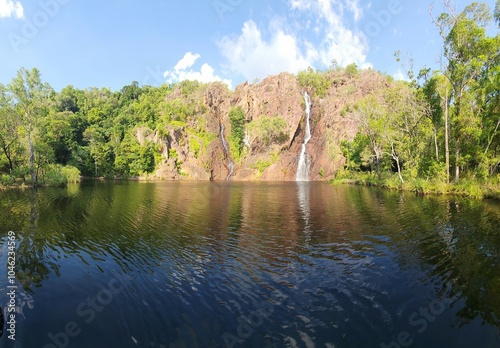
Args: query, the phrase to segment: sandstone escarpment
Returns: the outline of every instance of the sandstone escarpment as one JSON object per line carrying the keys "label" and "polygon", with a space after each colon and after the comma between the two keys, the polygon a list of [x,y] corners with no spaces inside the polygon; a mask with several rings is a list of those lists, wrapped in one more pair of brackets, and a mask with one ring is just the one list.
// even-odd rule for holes
{"label": "sandstone escarpment", "polygon": [[[305,129],[305,113],[304,92],[308,93],[312,100],[310,123],[311,127],[311,139],[307,147],[310,160],[310,180],[327,180],[344,165],[345,160],[340,151],[340,141],[353,139],[359,126],[353,111],[355,102],[368,94],[376,94],[388,87],[387,79],[374,71],[364,70],[351,77],[344,70],[328,72],[330,87],[321,98],[312,87],[300,85],[296,76],[286,73],[269,77],[258,83],[251,84],[245,83],[238,86],[231,92],[221,83],[208,84],[188,91],[179,87],[166,97],[165,102],[182,104],[188,111],[185,122],[174,122],[166,131],[167,136],[159,142],[163,148],[163,161],[155,176],[170,179],[224,180],[228,177],[230,162],[234,163],[234,174],[230,179],[239,181],[262,180],[272,181],[294,180]],[[231,122],[229,115],[231,109],[242,108],[245,118],[245,146],[240,154],[232,147],[227,155],[222,144],[221,129],[223,125],[226,140],[231,143]],[[268,139],[262,136],[263,128],[279,117],[281,137]]]}

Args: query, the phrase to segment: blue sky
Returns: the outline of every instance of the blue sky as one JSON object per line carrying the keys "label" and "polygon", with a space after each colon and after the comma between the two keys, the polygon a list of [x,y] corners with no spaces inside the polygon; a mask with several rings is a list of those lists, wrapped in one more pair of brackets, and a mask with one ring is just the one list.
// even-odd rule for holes
{"label": "blue sky", "polygon": [[[156,85],[186,79],[197,79],[205,82],[217,80],[226,81],[232,88],[245,81],[251,81],[284,71],[295,73],[310,66],[319,69],[327,68],[334,58],[342,67],[353,62],[401,78],[403,70],[392,55],[397,50],[413,58],[416,71],[425,65],[434,69],[443,44],[430,18],[428,10],[432,2],[427,0],[386,0],[382,1],[346,0],[188,0],[184,1],[150,0],[146,1],[116,0],[99,1],[95,0],[0,0],[0,82],[7,85],[20,67],[40,69],[44,80],[57,90],[71,84],[78,88],[105,87],[118,90],[134,81],[144,84]],[[473,0],[456,0],[457,8],[461,9]],[[442,10],[440,0],[436,0],[434,13],[439,14]],[[487,4],[493,9],[495,0],[486,0]]]}

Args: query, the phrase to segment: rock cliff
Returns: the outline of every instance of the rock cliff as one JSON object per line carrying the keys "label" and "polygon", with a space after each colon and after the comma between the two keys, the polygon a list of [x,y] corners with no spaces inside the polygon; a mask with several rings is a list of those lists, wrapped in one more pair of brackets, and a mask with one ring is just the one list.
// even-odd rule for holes
{"label": "rock cliff", "polygon": [[[162,162],[154,176],[167,179],[226,180],[230,170],[230,162],[234,163],[234,175],[229,179],[241,181],[263,180],[268,181],[287,181],[294,180],[305,129],[305,110],[304,91],[310,95],[312,103],[310,123],[312,136],[307,148],[310,161],[309,180],[326,180],[332,177],[337,170],[343,166],[345,161],[340,150],[341,140],[353,140],[359,125],[352,111],[357,100],[370,94],[376,94],[389,86],[391,80],[372,70],[362,70],[351,76],[343,70],[328,72],[328,87],[320,98],[313,86],[301,86],[297,77],[286,73],[269,77],[257,83],[243,83],[230,92],[222,83],[213,83],[187,91],[179,87],[165,98],[166,103],[176,102],[186,106],[189,114],[186,121],[165,129],[166,136],[151,135],[162,148]],[[235,108],[241,108],[245,116],[245,136],[243,149],[240,154],[233,145],[230,111]],[[223,125],[225,138],[231,145],[227,155],[224,148],[221,129]]]}

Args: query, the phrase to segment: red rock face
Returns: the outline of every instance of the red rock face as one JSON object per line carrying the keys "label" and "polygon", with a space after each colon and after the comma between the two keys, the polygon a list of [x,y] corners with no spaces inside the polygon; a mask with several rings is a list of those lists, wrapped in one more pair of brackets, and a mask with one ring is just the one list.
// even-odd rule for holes
{"label": "red rock face", "polygon": [[[296,77],[290,74],[283,73],[276,76],[271,76],[256,84],[245,83],[237,87],[234,92],[229,91],[220,83],[214,83],[203,89],[184,96],[178,89],[167,97],[166,101],[180,99],[183,103],[195,106],[195,114],[188,117],[187,125],[176,130],[170,129],[168,139],[155,139],[163,148],[163,164],[155,175],[165,179],[225,180],[228,174],[228,165],[220,137],[220,125],[224,123],[227,138],[231,131],[229,112],[232,107],[241,107],[245,114],[248,130],[251,123],[262,117],[279,117],[285,120],[287,140],[279,144],[275,143],[265,144],[250,133],[241,158],[230,154],[235,163],[235,173],[231,180],[240,181],[264,180],[269,181],[294,181],[304,135],[305,109],[304,90],[299,84]],[[306,91],[311,95],[312,105],[310,121],[312,137],[307,146],[307,152],[310,157],[310,180],[329,180],[338,169],[342,168],[345,162],[340,150],[340,143],[344,140],[352,140],[356,134],[359,124],[347,105],[353,106],[357,100],[369,94],[377,94],[388,86],[387,79],[374,71],[364,70],[354,77],[349,77],[343,72],[332,72],[330,78],[333,84],[324,98],[317,98],[312,90]],[[192,129],[203,128],[213,138],[202,150],[194,151],[192,144],[194,138]],[[178,158],[172,157],[173,149]]]}

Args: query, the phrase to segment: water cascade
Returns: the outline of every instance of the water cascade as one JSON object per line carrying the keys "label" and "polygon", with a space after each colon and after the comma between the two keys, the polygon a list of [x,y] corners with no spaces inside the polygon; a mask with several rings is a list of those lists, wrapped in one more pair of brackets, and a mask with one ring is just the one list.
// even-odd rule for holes
{"label": "water cascade", "polygon": [[311,100],[309,95],[304,91],[305,106],[306,118],[306,124],[305,135],[299,159],[298,164],[295,180],[298,181],[309,181],[310,162],[308,157],[307,150],[307,145],[311,138],[310,118],[311,106]]}
{"label": "water cascade", "polygon": [[230,180],[231,176],[235,175],[234,174],[234,162],[230,159],[229,152],[229,146],[225,138],[224,132],[225,128],[223,123],[221,123],[220,128],[220,135],[224,151],[225,160],[227,161],[228,169],[228,175],[225,180]]}

